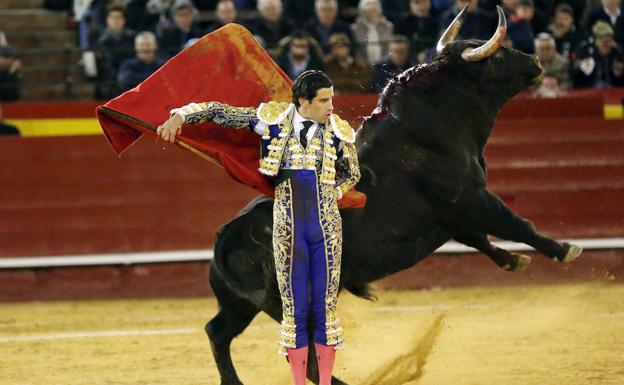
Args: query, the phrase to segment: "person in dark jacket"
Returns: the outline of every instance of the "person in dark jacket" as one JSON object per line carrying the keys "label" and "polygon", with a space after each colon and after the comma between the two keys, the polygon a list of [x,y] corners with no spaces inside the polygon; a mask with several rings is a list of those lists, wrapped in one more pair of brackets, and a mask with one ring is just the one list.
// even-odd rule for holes
{"label": "person in dark jacket", "polygon": [[596,22],[600,20],[607,22],[615,29],[617,22],[624,17],[621,10],[621,0],[601,0],[601,3],[590,9],[587,15],[585,27],[589,31],[591,31]]}
{"label": "person in dark jacket", "polygon": [[431,14],[431,0],[410,0],[410,14],[404,17],[395,28],[395,32],[408,38],[410,43],[411,57],[420,62],[419,56],[422,57],[423,53],[429,48],[433,47],[437,41],[439,30],[439,25],[437,21]]}
{"label": "person in dark jacket", "polygon": [[12,125],[5,122],[4,123],[3,116],[2,106],[0,103],[0,135],[20,135],[20,132],[18,128]]}
{"label": "person in dark jacket", "polygon": [[390,50],[388,58],[380,62],[374,64],[372,79],[374,91],[378,93],[382,92],[389,79],[411,67],[412,65],[409,59],[409,48],[410,42],[406,37],[399,35],[394,37],[394,38],[390,45]]}
{"label": "person in dark jacket", "polygon": [[335,95],[367,93],[371,91],[371,65],[350,55],[350,49],[351,43],[347,35],[343,33],[332,34],[330,38],[331,51],[328,59],[324,65],[324,70],[334,83]]}
{"label": "person in dark jacket", "polygon": [[118,94],[116,78],[119,68],[122,62],[134,56],[134,40],[137,34],[133,31],[125,28],[125,21],[124,8],[119,5],[112,5],[107,9],[106,28],[104,32],[100,37],[96,46],[96,53],[98,60],[98,72],[95,97],[98,99],[110,99]]}
{"label": "person in dark jacket", "polygon": [[299,30],[295,30],[287,43],[283,49],[281,54],[276,58],[276,62],[280,67],[290,78],[294,80],[302,73],[308,70],[321,70],[323,66],[321,57],[313,45],[313,40],[305,31]]}
{"label": "person in dark jacket", "polygon": [[[315,9],[316,17],[305,25],[304,28],[312,38],[322,45],[323,50],[326,54],[330,52],[329,37],[335,33],[345,33],[349,37],[350,41],[354,41],[352,34],[351,28],[349,24],[337,18],[338,9],[337,0],[315,0]],[[354,54],[352,49],[352,54]]]}
{"label": "person in dark jacket", "polygon": [[151,32],[145,31],[138,34],[135,39],[135,43],[136,57],[125,61],[121,65],[117,78],[122,91],[126,91],[136,86],[146,79],[159,68],[164,64],[164,60],[156,56],[157,48],[156,36]]}
{"label": "person in dark jacket", "polygon": [[171,57],[178,53],[185,45],[188,40],[201,37],[205,34],[197,25],[194,20],[198,12],[190,2],[183,1],[176,2],[172,8],[172,13],[174,24],[171,28],[164,29],[160,35],[159,42],[161,53],[166,57]]}
{"label": "person in dark jacket", "polygon": [[458,40],[474,39],[487,40],[494,34],[497,26],[497,20],[489,13],[484,11],[478,7],[479,0],[456,0],[455,4],[443,13],[441,19],[440,32],[443,32],[450,24],[467,3],[468,5],[467,12],[463,23],[457,37]]}
{"label": "person in dark jacket", "polygon": [[20,99],[20,94],[21,84],[20,75],[21,61],[15,58],[13,49],[7,45],[0,45],[0,101],[16,101]]}
{"label": "person in dark jacket", "polygon": [[270,51],[276,49],[280,40],[290,34],[294,28],[294,24],[283,17],[283,6],[281,0],[259,0],[257,4],[258,16],[250,21],[247,25],[251,32],[262,39],[264,43],[264,48]]}
{"label": "person in dark jacket", "polygon": [[215,13],[217,20],[208,27],[207,32],[212,32],[222,27],[227,24],[235,22],[240,24],[240,21],[238,19],[238,14],[236,6],[234,1],[228,0],[221,0],[217,5]]}
{"label": "person in dark jacket", "polygon": [[563,56],[573,61],[573,56],[576,50],[585,38],[585,34],[583,30],[575,25],[573,8],[569,4],[561,3],[555,9],[554,19],[549,28],[550,32],[555,40],[558,52]]}
{"label": "person in dark jacket", "polygon": [[535,34],[532,22],[534,15],[535,8],[532,0],[520,0],[516,8],[515,14],[511,16],[507,33],[513,42],[513,47],[518,50],[530,54],[534,52],[534,44]]}
{"label": "person in dark jacket", "polygon": [[593,37],[588,43],[583,46],[577,51],[576,60],[573,66],[572,73],[575,87],[590,87],[599,88],[624,86],[624,55],[614,42],[614,30],[609,23],[599,20],[594,25],[592,29]]}

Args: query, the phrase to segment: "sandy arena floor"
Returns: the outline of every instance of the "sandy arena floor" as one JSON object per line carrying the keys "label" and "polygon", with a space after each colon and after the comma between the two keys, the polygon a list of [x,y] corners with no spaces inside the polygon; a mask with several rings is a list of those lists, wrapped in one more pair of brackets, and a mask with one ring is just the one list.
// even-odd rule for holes
{"label": "sandy arena floor", "polygon": [[[346,348],[337,355],[335,375],[352,385],[397,385],[492,384],[501,385],[624,384],[624,285],[567,285],[556,286],[450,289],[415,292],[378,292],[379,302],[371,303],[346,294],[340,297],[339,308],[345,329]],[[120,384],[179,385],[196,384],[219,385],[219,378],[202,325],[217,312],[215,299],[62,302],[50,303],[0,304],[0,385],[88,385]],[[279,326],[262,313],[242,335],[233,342],[233,358],[240,377],[246,385],[290,385],[288,364],[276,351]]]}

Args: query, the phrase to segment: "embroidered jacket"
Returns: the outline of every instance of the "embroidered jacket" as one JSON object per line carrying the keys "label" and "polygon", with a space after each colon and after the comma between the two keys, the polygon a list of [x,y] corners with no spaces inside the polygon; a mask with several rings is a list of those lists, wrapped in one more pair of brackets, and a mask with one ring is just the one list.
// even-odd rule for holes
{"label": "embroidered jacket", "polygon": [[329,120],[329,127],[316,132],[307,148],[303,149],[294,135],[293,120],[296,105],[272,101],[267,103],[262,103],[258,108],[234,107],[224,103],[214,102],[192,103],[183,107],[171,110],[172,114],[177,113],[183,116],[185,125],[211,121],[226,127],[251,130],[261,135],[260,146],[260,172],[270,177],[276,176],[281,168],[317,170],[321,183],[335,185],[339,198],[357,183],[360,177],[360,173],[355,144],[355,133],[348,123],[333,113]]}

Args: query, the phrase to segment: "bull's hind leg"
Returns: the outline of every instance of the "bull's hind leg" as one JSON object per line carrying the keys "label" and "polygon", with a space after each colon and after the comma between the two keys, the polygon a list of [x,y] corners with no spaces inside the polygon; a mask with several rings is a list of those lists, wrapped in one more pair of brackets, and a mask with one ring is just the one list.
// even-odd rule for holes
{"label": "bull's hind leg", "polygon": [[221,385],[244,385],[238,377],[231,358],[230,349],[232,340],[246,329],[246,328],[258,313],[259,309],[247,301],[237,296],[227,286],[220,277],[216,269],[210,269],[210,282],[219,304],[219,313],[205,325],[205,330],[209,338],[213,354],[221,379]]}
{"label": "bull's hind leg", "polygon": [[566,243],[560,243],[537,233],[533,224],[517,215],[499,198],[493,193],[485,189],[466,193],[457,204],[458,209],[457,214],[469,229],[482,233],[491,234],[499,238],[527,244],[544,254],[556,260],[568,262],[573,260],[581,254],[582,250],[579,246]]}
{"label": "bull's hind leg", "polygon": [[488,239],[486,234],[473,232],[463,231],[456,234],[453,239],[460,243],[476,249],[482,252],[488,256],[501,268],[508,271],[512,271],[516,272],[524,270],[531,263],[531,258],[527,255],[516,253],[512,253],[506,250],[493,245]]}

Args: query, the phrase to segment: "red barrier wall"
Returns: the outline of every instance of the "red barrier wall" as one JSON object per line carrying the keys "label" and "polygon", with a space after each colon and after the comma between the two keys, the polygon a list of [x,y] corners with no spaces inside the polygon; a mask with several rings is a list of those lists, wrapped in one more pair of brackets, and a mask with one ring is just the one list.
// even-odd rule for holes
{"label": "red barrier wall", "polygon": [[[102,136],[29,138],[0,138],[0,257],[212,248],[213,234],[254,196],[255,192],[233,181],[218,168],[196,156],[173,147],[163,148],[152,140],[143,139],[120,160],[115,157]],[[602,99],[591,98],[580,104],[581,99],[571,99],[566,103],[547,101],[514,101],[498,121],[486,151],[491,187],[519,213],[535,222],[542,232],[555,237],[621,237],[624,233],[624,126],[623,121],[607,121],[596,115]],[[0,271],[0,300],[198,295],[208,294],[207,263],[181,263],[118,267],[35,269]],[[477,283],[524,282],[499,271],[484,257],[474,257],[464,270],[456,267],[466,259],[458,256],[430,258],[386,283],[400,288]],[[593,253],[569,273],[543,262],[533,266],[528,276],[535,281],[547,279],[610,279],[609,272],[622,270],[622,252]],[[377,99],[370,95],[336,100],[337,108],[350,120],[367,113]],[[535,119],[535,110],[558,112],[540,117]],[[521,114],[528,105],[532,111]]]}

